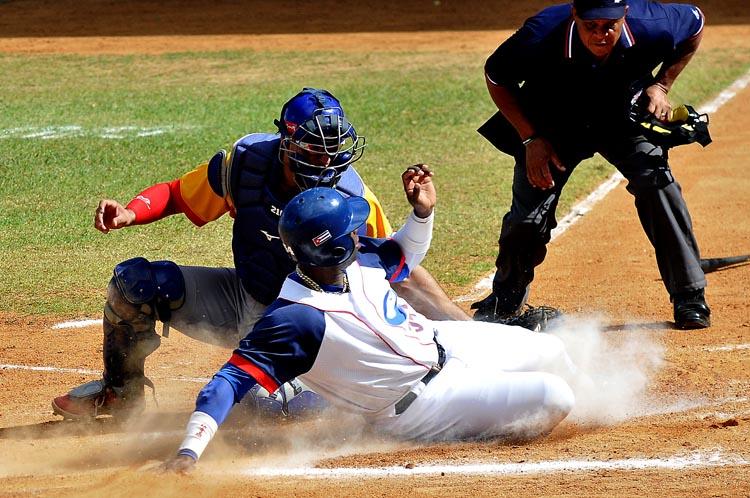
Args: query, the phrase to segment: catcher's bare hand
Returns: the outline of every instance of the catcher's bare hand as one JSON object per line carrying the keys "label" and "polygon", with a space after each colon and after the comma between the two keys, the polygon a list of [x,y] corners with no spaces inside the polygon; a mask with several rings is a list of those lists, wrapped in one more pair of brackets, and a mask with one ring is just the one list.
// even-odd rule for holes
{"label": "catcher's bare hand", "polygon": [[562,172],[566,169],[557,155],[552,146],[544,137],[537,137],[529,142],[526,146],[526,167],[528,180],[532,186],[544,190],[554,187],[555,185],[550,169],[550,163],[558,170]]}
{"label": "catcher's bare hand", "polygon": [[407,199],[412,206],[416,215],[421,218],[425,218],[429,217],[433,210],[436,203],[436,192],[434,184],[432,180],[433,173],[428,165],[424,164],[416,164],[408,167],[402,174],[402,180]]}
{"label": "catcher's bare hand", "polygon": [[96,209],[94,219],[94,227],[98,230],[107,234],[110,230],[122,228],[131,225],[135,220],[136,214],[131,210],[126,208],[116,201],[108,199],[102,199],[99,203]]}
{"label": "catcher's bare hand", "polygon": [[185,474],[191,471],[195,466],[196,460],[189,456],[177,454],[166,461],[161,465],[160,470],[163,472],[167,472]]}
{"label": "catcher's bare hand", "polygon": [[667,89],[660,84],[655,84],[645,88],[645,93],[649,99],[649,103],[647,108],[648,112],[652,113],[656,118],[662,121],[668,121],[670,117],[672,109],[667,96]]}

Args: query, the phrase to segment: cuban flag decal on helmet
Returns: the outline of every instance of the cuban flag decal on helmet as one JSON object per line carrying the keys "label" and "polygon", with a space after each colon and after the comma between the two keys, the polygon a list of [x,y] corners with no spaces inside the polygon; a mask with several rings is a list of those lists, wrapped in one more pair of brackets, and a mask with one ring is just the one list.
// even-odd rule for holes
{"label": "cuban flag decal on helmet", "polygon": [[326,230],[320,234],[312,239],[313,244],[317,247],[318,247],[327,241],[332,238],[332,237],[331,233],[327,230]]}

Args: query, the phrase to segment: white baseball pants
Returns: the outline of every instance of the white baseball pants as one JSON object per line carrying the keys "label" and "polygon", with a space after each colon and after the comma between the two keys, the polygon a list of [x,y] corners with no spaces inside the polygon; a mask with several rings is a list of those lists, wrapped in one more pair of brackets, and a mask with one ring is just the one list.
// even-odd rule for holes
{"label": "white baseball pants", "polygon": [[515,439],[527,439],[548,432],[567,416],[575,402],[573,391],[564,378],[571,380],[576,376],[576,370],[561,340],[549,334],[531,332],[522,328],[475,321],[438,321],[437,340],[446,350],[446,361],[441,371],[429,382],[411,405],[400,415],[383,417],[373,421],[374,426],[394,436],[405,439],[442,440],[505,436]]}

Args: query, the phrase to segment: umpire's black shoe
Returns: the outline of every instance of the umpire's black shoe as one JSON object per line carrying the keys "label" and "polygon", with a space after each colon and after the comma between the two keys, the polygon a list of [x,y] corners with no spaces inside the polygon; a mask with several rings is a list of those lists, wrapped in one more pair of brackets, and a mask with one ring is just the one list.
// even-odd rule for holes
{"label": "umpire's black shoe", "polygon": [[476,311],[473,316],[473,320],[478,321],[495,322],[502,319],[506,319],[518,314],[513,312],[504,312],[498,309],[498,298],[493,292],[481,300],[473,303],[469,309]]}
{"label": "umpire's black shoe", "polygon": [[495,322],[493,323],[501,322],[520,315],[529,295],[530,287],[527,286],[523,288],[501,293],[497,293],[494,291],[480,301],[474,302],[469,309],[476,310],[472,319],[478,321]]}
{"label": "umpire's black shoe", "polygon": [[675,294],[672,298],[674,305],[674,319],[676,328],[684,330],[701,329],[710,327],[710,309],[706,303],[703,289],[684,293]]}

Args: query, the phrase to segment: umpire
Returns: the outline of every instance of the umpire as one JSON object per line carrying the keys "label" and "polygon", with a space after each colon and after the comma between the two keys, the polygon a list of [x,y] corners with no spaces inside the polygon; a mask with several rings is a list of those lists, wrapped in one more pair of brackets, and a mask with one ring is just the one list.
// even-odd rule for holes
{"label": "umpire", "polygon": [[710,326],[710,310],[704,299],[705,278],[687,207],[669,166],[666,148],[645,137],[627,118],[633,94],[640,88],[649,113],[665,121],[672,111],[666,94],[700,45],[705,18],[699,8],[685,4],[663,4],[646,0],[576,0],[571,4],[548,7],[532,17],[488,58],[485,68],[486,84],[499,111],[478,131],[503,152],[515,157],[512,206],[503,219],[492,294],[473,305],[476,320],[496,321],[519,313],[527,298],[535,267],[544,260],[551,231],[556,225],[555,212],[562,189],[576,164],[598,152],[628,179],[627,189],[634,197],[639,218],[645,232],[654,247],[661,277],[674,305],[675,326],[680,329],[700,329]]}

